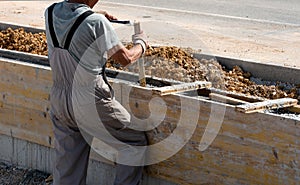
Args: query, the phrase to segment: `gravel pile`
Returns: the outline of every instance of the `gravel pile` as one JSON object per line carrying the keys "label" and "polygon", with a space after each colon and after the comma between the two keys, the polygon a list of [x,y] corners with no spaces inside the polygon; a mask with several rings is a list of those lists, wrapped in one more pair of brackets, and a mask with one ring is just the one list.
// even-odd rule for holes
{"label": "gravel pile", "polygon": [[[223,71],[219,63],[213,60],[206,60],[204,59],[200,61],[197,59],[193,58],[193,55],[185,50],[180,48],[167,46],[160,47],[152,47],[148,48],[146,52],[144,57],[145,65],[145,71],[146,75],[154,76],[165,79],[170,79],[178,81],[186,82],[203,81],[210,81],[215,88],[225,89],[224,83],[225,84]],[[137,63],[126,68],[121,67],[119,64],[112,60],[109,60],[106,67],[110,68],[138,73],[139,69]],[[133,47],[132,45],[128,45],[127,48]]]}
{"label": "gravel pile", "polygon": [[0,32],[0,48],[25,52],[42,55],[48,55],[47,47],[46,36],[44,32],[38,33],[24,32],[26,31],[22,28],[16,29],[14,30],[10,28],[7,29]]}
{"label": "gravel pile", "polygon": [[[233,70],[228,70],[222,67],[217,61],[212,59],[210,60],[202,59],[200,60],[193,58],[192,51],[191,49],[185,49],[174,47],[163,46],[154,48],[150,47],[146,52],[144,57],[145,63],[145,71],[146,75],[154,76],[162,78],[170,79],[187,82],[191,82],[204,80],[212,82],[212,87],[238,93],[272,99],[284,98],[288,97],[298,99],[300,102],[300,87],[293,84],[277,82],[269,82],[253,77],[250,72],[246,72],[238,66],[234,66]],[[107,64],[107,67],[115,69],[123,70],[138,73],[138,66],[134,65],[127,68],[123,68],[111,59]],[[130,44],[128,48],[132,47]]]}
{"label": "gravel pile", "polygon": [[236,66],[233,69],[228,71],[224,70],[225,76],[226,74],[225,81],[226,81],[225,85],[227,90],[234,92],[257,96],[262,97],[269,99],[271,99],[286,98],[286,97],[298,99],[300,102],[300,88],[292,84],[278,82],[274,82],[264,81],[258,78],[252,77],[251,73],[247,72],[244,72],[240,67]]}
{"label": "gravel pile", "polygon": [[[162,46],[160,47],[149,47],[146,52],[144,57],[145,63],[145,69],[146,75],[186,82],[190,82],[206,80],[212,82],[213,87],[239,93],[273,99],[288,97],[298,99],[300,102],[300,85],[286,84],[279,82],[266,82],[254,77],[248,72],[244,71],[238,66],[236,66],[231,70],[224,69],[217,61],[203,59],[199,61],[192,56],[192,49],[186,49],[170,46]],[[15,50],[42,55],[47,55],[47,46],[45,33],[26,33],[23,28],[12,30],[14,29],[9,28],[5,30],[0,31],[0,48]],[[109,60],[107,64],[108,68],[116,69],[138,73],[138,68],[137,64],[131,66],[127,68],[123,68],[118,64],[112,60]],[[129,48],[133,46],[130,44],[125,47]]]}

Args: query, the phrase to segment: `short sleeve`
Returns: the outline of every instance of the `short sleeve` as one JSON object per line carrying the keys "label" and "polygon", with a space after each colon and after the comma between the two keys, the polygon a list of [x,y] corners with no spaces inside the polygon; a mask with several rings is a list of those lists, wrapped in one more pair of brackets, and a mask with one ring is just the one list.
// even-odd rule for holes
{"label": "short sleeve", "polygon": [[116,33],[110,22],[103,16],[104,18],[99,21],[95,28],[96,38],[96,42],[98,49],[98,50],[102,52],[102,56],[107,59],[109,58],[122,47],[123,47],[122,43],[120,42]]}

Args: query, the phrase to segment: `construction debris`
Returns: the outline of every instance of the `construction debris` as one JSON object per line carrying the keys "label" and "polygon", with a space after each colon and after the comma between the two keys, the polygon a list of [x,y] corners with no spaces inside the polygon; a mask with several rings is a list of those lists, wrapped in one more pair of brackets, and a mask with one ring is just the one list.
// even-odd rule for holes
{"label": "construction debris", "polygon": [[[238,66],[236,66],[231,70],[226,69],[220,65],[217,61],[212,59],[210,60],[203,59],[199,60],[193,57],[193,50],[189,48],[180,48],[172,46],[160,46],[158,47],[149,47],[146,52],[144,57],[145,61],[145,71],[146,75],[153,76],[165,79],[170,79],[183,82],[208,81],[212,83],[212,87],[223,90],[226,90],[235,93],[242,93],[246,95],[250,95],[269,99],[290,98],[298,99],[300,102],[300,84],[286,84],[279,82],[275,82],[271,84],[258,83],[258,81],[249,72],[245,71]],[[15,29],[15,30],[9,28],[0,32],[0,48],[20,51],[43,55],[47,55],[47,46],[45,33],[35,33],[25,32],[23,28]],[[110,68],[138,73],[139,70],[138,65],[133,65],[127,68],[124,68],[112,60],[109,60],[106,67]],[[132,47],[132,43],[125,46],[128,48]],[[290,88],[285,88],[287,86]]]}

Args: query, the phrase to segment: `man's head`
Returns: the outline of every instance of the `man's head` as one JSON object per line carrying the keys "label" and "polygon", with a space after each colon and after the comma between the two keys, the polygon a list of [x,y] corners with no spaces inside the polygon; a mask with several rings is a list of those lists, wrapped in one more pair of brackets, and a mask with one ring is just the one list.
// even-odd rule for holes
{"label": "man's head", "polygon": [[99,0],[70,0],[67,2],[74,3],[79,3],[88,5],[90,8],[93,8],[95,5]]}

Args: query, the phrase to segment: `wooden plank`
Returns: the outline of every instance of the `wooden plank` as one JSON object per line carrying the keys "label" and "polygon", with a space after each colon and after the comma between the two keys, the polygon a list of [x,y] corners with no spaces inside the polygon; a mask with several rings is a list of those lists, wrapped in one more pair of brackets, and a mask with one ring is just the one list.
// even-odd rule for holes
{"label": "wooden plank", "polygon": [[153,91],[153,94],[162,96],[174,93],[182,92],[192,90],[196,90],[206,88],[210,88],[211,86],[211,82],[202,81],[198,81],[196,82],[180,84],[169,86],[162,87],[158,88],[153,88],[152,93]]}
{"label": "wooden plank", "polygon": [[[40,89],[24,88],[25,87],[18,84],[16,84],[10,83],[12,84],[6,83],[2,83],[0,80],[0,92],[8,92],[17,96],[17,95],[22,96],[27,98],[44,100],[48,100],[49,98],[50,87],[49,90]],[[24,85],[26,85],[25,83]]]}
{"label": "wooden plank", "polygon": [[294,113],[299,113],[300,115],[300,105],[296,105],[291,107],[286,108],[286,110],[287,110]]}
{"label": "wooden plank", "polygon": [[290,107],[297,105],[298,101],[299,100],[288,98],[281,98],[283,99],[269,100],[262,102],[254,103],[250,103],[242,105],[236,106],[236,110],[241,112],[248,113],[253,113],[258,112],[264,110],[277,109],[281,108]]}
{"label": "wooden plank", "polygon": [[[11,106],[17,107],[20,108],[36,110],[43,111],[47,112],[50,108],[50,104],[49,100],[39,99],[39,97],[34,98],[36,99],[30,98],[28,98],[24,96],[20,96],[13,94],[7,94],[0,92],[0,105],[2,105],[2,107]],[[2,98],[5,97],[4,99]]]}
{"label": "wooden plank", "polygon": [[[54,138],[52,133],[51,131],[51,135],[47,135],[39,132],[35,130],[31,131],[24,131],[24,129],[22,128],[15,127],[11,127],[5,124],[0,124],[0,134],[5,135],[24,140],[39,144],[45,146],[50,147],[54,147]],[[52,126],[51,128],[48,129],[52,129]]]}
{"label": "wooden plank", "polygon": [[10,126],[13,127],[17,127],[21,129],[24,129],[24,132],[28,131],[33,132],[31,131],[36,131],[40,134],[50,135],[51,133],[51,129],[52,125],[49,116],[47,112],[29,109],[15,107],[8,107],[4,108],[1,108],[0,111],[1,115],[2,113],[0,120],[0,125]]}
{"label": "wooden plank", "polygon": [[225,103],[233,105],[239,105],[247,103],[250,103],[243,100],[238,99],[226,96],[214,93],[210,93],[209,96],[212,100],[217,101],[223,103]]}
{"label": "wooden plank", "polygon": [[259,102],[267,100],[268,99],[260,97],[249,95],[244,94],[240,93],[237,93],[224,90],[212,88],[207,88],[209,89],[200,89],[198,90],[198,94],[201,96],[209,96],[210,93],[213,93],[222,95],[238,99],[243,100],[247,102]]}

